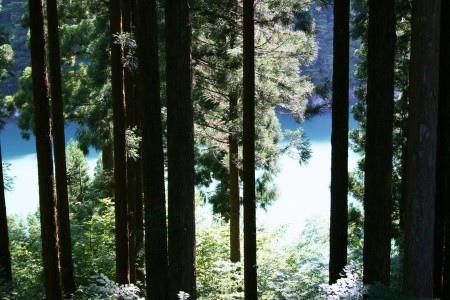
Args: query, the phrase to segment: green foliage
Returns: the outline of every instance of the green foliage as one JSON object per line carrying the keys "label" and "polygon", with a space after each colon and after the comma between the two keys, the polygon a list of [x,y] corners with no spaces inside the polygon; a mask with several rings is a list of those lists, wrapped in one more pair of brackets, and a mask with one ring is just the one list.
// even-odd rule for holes
{"label": "green foliage", "polygon": [[0,80],[4,79],[6,75],[12,74],[11,73],[7,71],[6,67],[12,65],[13,59],[13,52],[11,46],[7,44],[1,44],[0,47]]}
{"label": "green foliage", "polygon": [[[98,177],[91,181],[89,177],[87,164],[82,152],[78,147],[78,142],[71,141],[68,145],[67,152],[67,161],[68,183],[73,254],[76,283],[81,286],[78,292],[80,299],[114,299],[115,293],[123,293],[125,299],[140,299],[133,296],[138,294],[139,290],[135,287],[113,287],[113,283],[106,278],[114,278],[115,273],[114,232],[114,205],[109,198],[99,198],[102,179]],[[13,295],[11,299],[43,299],[43,277],[39,215],[35,214],[27,216],[26,221],[20,217],[11,217],[9,221],[10,243],[13,267]]]}
{"label": "green foliage", "polygon": [[67,146],[66,151],[66,167],[68,186],[69,200],[71,207],[73,211],[77,211],[76,206],[81,204],[85,201],[87,197],[90,178],[88,172],[89,168],[83,153],[79,147],[79,142],[72,140],[70,140]]}
{"label": "green foliage", "polygon": [[104,275],[113,279],[115,270],[114,251],[114,203],[108,198],[99,198],[104,195],[98,190],[103,188],[101,184],[103,180],[97,177],[101,175],[96,168],[96,177],[91,182],[88,172],[88,166],[85,158],[79,146],[78,142],[70,141],[67,147],[67,164],[68,186],[70,210],[73,248],[73,259],[76,264],[75,269],[75,275],[79,284],[83,285],[87,285],[91,282],[90,277],[99,274],[106,274]]}
{"label": "green foliage", "polygon": [[43,276],[43,266],[41,254],[41,241],[39,215],[37,214],[29,214],[25,219],[20,217],[10,217],[8,220],[8,225],[12,265],[13,281],[13,287],[11,299],[44,299]]}
{"label": "green foliage", "polygon": [[[194,90],[196,133],[197,142],[203,147],[197,152],[197,184],[205,186],[215,186],[215,191],[207,200],[213,204],[214,212],[224,214],[228,209],[229,148],[228,141],[230,133],[238,140],[238,144],[242,145],[242,21],[238,16],[242,11],[242,1],[230,1],[222,2],[204,0],[195,2],[193,9],[193,58],[195,83]],[[258,1],[255,7],[256,79],[256,121],[256,162],[259,176],[257,184],[257,198],[260,206],[266,207],[276,199],[277,193],[274,178],[278,171],[278,158],[287,151],[299,151],[298,159],[303,162],[309,157],[307,147],[310,145],[302,140],[300,132],[290,133],[293,142],[283,149],[278,146],[283,137],[275,112],[277,107],[283,108],[302,121],[308,97],[312,91],[312,85],[308,77],[300,76],[299,66],[310,64],[315,57],[317,48],[311,33],[314,25],[310,19],[305,19],[311,2],[304,0],[294,0],[272,1]],[[242,158],[240,153],[236,166],[241,170]],[[238,112],[232,112],[230,106],[234,102]],[[300,30],[292,30],[295,21]],[[302,11],[305,18],[300,18]]]}
{"label": "green foliage", "polygon": [[322,292],[319,299],[346,299],[350,300],[367,299],[403,300],[408,300],[419,299],[416,297],[409,297],[403,295],[393,288],[378,283],[371,285],[364,285],[362,282],[362,278],[363,270],[361,265],[349,265],[344,267],[343,273],[341,274],[342,278],[338,280],[335,284],[329,285],[325,284],[321,285]]}
{"label": "green foliage", "polygon": [[15,176],[11,176],[10,174],[10,170],[11,164],[6,162],[2,162],[3,180],[4,180],[3,185],[4,183],[4,190],[7,191],[13,191],[14,189],[14,184]]}
{"label": "green foliage", "polygon": [[75,300],[113,300],[117,299],[130,300],[145,300],[139,296],[140,290],[137,286],[133,285],[124,285],[120,286],[103,274],[91,276],[91,280],[95,282],[86,286],[82,286],[78,288],[73,298]]}
{"label": "green foliage", "polygon": [[[24,4],[28,1],[24,0],[3,0],[0,10],[0,39],[0,73],[2,77],[8,74],[15,76],[9,76],[0,82],[0,98],[15,93],[18,87],[18,83],[17,76],[22,73],[26,66],[30,65],[29,52],[26,45],[27,35],[27,29],[22,26],[22,17],[25,12]],[[14,52],[14,61],[12,61],[12,55]]]}
{"label": "green foliage", "polygon": [[[286,244],[283,228],[272,231],[261,228],[257,232],[258,242],[258,288],[259,294],[258,299],[314,299],[320,292],[319,285],[327,279],[327,267],[328,243],[327,238],[328,230],[327,223],[320,220],[309,220],[298,241],[291,245]],[[228,248],[229,230],[227,224],[220,219],[215,217],[211,219],[207,217],[208,212],[206,207],[197,209],[200,215],[197,219],[197,271],[198,293],[199,299],[244,299],[243,290],[243,282],[242,263],[229,263],[229,252]]]}

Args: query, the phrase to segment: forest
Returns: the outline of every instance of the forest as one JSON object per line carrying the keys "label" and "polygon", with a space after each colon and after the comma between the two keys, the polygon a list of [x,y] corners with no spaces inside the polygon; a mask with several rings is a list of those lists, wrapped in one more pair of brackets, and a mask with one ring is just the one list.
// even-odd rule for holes
{"label": "forest", "polygon": [[[0,0],[0,237],[0,299],[150,299],[154,300],[273,299],[450,299],[450,63],[450,2],[431,0]],[[302,221],[304,226],[290,240],[287,227],[270,227],[261,222],[262,212],[270,212],[285,195],[279,175],[294,181],[294,197],[306,198],[284,207],[280,220],[292,213],[300,217],[307,207],[317,204],[321,191],[326,194],[327,205],[320,208],[326,220],[313,215]],[[286,173],[286,157],[298,169],[307,167],[317,154],[313,137],[306,129],[309,121],[324,127],[325,116],[330,119],[329,153],[317,159],[331,163],[319,177],[326,186],[307,196],[301,186],[312,173],[299,177]],[[20,138],[33,143],[32,156],[22,172],[36,175],[36,192],[14,174],[18,156],[27,158],[24,147],[16,143]],[[21,191],[25,206],[33,207],[34,196],[38,209],[26,214],[9,213],[20,199],[9,199],[14,191]]]}

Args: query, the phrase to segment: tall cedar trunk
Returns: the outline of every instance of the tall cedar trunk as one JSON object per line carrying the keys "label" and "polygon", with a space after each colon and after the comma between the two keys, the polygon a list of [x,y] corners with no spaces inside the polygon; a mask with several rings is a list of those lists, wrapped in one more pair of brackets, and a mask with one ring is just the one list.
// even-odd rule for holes
{"label": "tall cedar trunk", "polygon": [[158,43],[157,20],[156,0],[138,0],[137,52],[139,61],[139,95],[140,115],[142,130],[142,155],[144,204],[145,208],[145,260],[147,296],[151,299],[169,299],[168,261],[167,252],[167,236],[164,173],[164,159],[162,135],[159,67],[158,54]]}
{"label": "tall cedar trunk", "polygon": [[60,57],[59,36],[57,6],[56,0],[47,0],[48,32],[49,59],[51,91],[52,110],[54,158],[55,160],[55,172],[57,199],[57,206],[58,212],[57,216],[58,226],[59,250],[61,273],[61,282],[64,295],[71,295],[75,290],[74,274],[72,256],[71,231],[70,227],[68,194],[66,164],[65,141],[63,107]]}
{"label": "tall cedar trunk", "polygon": [[412,19],[410,90],[409,125],[406,186],[405,253],[404,286],[406,294],[418,297],[433,297],[433,265],[435,210],[435,173],[437,130],[439,50],[440,0],[413,0]]}
{"label": "tall cedar trunk", "polygon": [[5,198],[4,180],[3,167],[3,163],[1,149],[1,143],[0,145],[0,236],[3,238],[0,238],[0,285],[4,284],[9,285],[12,281],[11,258],[10,250],[9,245],[9,236],[8,231],[7,216]]}
{"label": "tall cedar trunk", "polygon": [[[240,207],[239,184],[239,170],[237,166],[238,158],[238,142],[235,131],[231,130],[229,137],[229,195],[230,217],[230,258],[231,262],[240,262]],[[230,97],[230,123],[233,124],[237,118],[237,96],[233,94]]]}
{"label": "tall cedar trunk", "polygon": [[[136,284],[136,259],[137,255],[136,250],[136,172],[136,162],[135,158],[127,158],[127,182],[128,210],[129,252],[130,282]],[[124,88],[126,104],[126,128],[133,129],[136,125],[135,109],[136,103],[136,97],[134,85],[135,77],[129,65],[124,69]],[[123,32],[132,33],[132,13],[131,9],[134,4],[135,0],[122,0]],[[125,57],[129,56],[129,49],[125,47]]]}
{"label": "tall cedar trunk", "polygon": [[168,162],[168,236],[170,291],[169,299],[177,299],[177,292],[182,291],[190,294],[190,299],[196,299],[195,230],[194,179],[194,135],[192,89],[192,21],[191,0],[167,0],[165,9],[166,27],[167,122]]}
{"label": "tall cedar trunk", "polygon": [[434,297],[440,297],[444,300],[450,299],[450,259],[450,176],[449,172],[450,168],[450,120],[449,116],[450,108],[450,62],[448,54],[450,50],[449,26],[450,26],[450,1],[441,1],[441,34],[440,49],[441,53],[440,58],[439,100],[438,117],[438,137],[437,168],[437,185],[436,212],[442,208],[443,215],[441,220],[441,224],[443,228],[441,240],[444,245],[440,245],[440,253],[435,250],[435,259],[440,259],[439,263],[435,263],[435,275],[434,280],[435,290]]}
{"label": "tall cedar trunk", "polygon": [[243,177],[244,227],[244,281],[245,299],[250,300],[257,300],[257,263],[256,254],[257,250],[256,243],[256,204],[255,181],[255,69],[254,20],[254,0],[244,0],[243,5]]}
{"label": "tall cedar trunk", "polygon": [[332,106],[332,132],[331,143],[332,147],[331,178],[331,206],[330,229],[330,249],[329,272],[329,280],[330,284],[335,282],[340,278],[339,274],[347,263],[348,219],[347,195],[348,191],[348,124],[349,104],[348,100],[349,80],[349,24],[350,0],[335,0],[334,5],[333,71]]}
{"label": "tall cedar trunk", "polygon": [[122,33],[122,25],[121,4],[121,0],[109,0],[110,18],[110,36],[111,58],[111,71],[112,75],[111,79],[112,89],[113,113],[113,122],[114,126],[113,130],[114,140],[114,161],[115,223],[116,261],[116,281],[120,284],[129,284],[129,269],[128,230],[127,221],[128,217],[127,188],[127,174],[126,163],[127,159],[126,146],[126,137],[124,83],[124,72],[121,60],[123,52],[123,47],[119,44],[115,43],[115,39],[114,35]]}
{"label": "tall cedar trunk", "polygon": [[35,122],[36,148],[38,167],[39,199],[41,228],[42,250],[44,269],[44,280],[45,294],[47,299],[62,299],[58,253],[58,249],[56,197],[54,187],[53,164],[51,142],[50,112],[49,105],[49,93],[46,64],[46,59],[43,0],[29,1],[30,29],[30,44],[32,68],[32,74]]}
{"label": "tall cedar trunk", "polygon": [[365,154],[365,173],[364,208],[365,212],[364,225],[364,283],[368,284],[378,282],[389,285],[390,281],[390,263],[392,208],[392,157],[393,149],[392,142],[394,98],[394,64],[396,35],[395,30],[395,0],[369,0],[368,58],[367,109],[367,120]]}

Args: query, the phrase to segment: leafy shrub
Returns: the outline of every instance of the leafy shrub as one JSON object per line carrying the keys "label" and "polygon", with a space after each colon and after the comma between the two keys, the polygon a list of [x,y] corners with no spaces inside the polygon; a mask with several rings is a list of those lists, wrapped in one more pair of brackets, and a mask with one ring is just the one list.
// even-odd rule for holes
{"label": "leafy shrub", "polygon": [[80,299],[81,300],[114,300],[118,299],[125,300],[142,300],[146,299],[139,296],[141,290],[136,286],[132,284],[128,285],[119,285],[113,281],[103,274],[95,275],[90,278],[95,281],[94,282],[85,287],[79,287],[74,296],[74,300]]}

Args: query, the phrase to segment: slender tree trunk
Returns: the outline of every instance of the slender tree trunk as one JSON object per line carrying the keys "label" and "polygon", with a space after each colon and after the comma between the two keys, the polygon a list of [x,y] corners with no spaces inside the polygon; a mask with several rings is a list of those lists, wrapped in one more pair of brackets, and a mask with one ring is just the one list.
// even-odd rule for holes
{"label": "slender tree trunk", "polygon": [[37,153],[38,169],[39,197],[42,245],[42,249],[44,268],[44,282],[45,294],[47,299],[62,299],[58,253],[57,219],[56,198],[54,187],[53,165],[51,141],[49,98],[48,80],[47,77],[44,21],[44,5],[43,0],[29,1],[30,29],[30,44],[32,69],[33,92],[35,115],[36,153]]}
{"label": "slender tree trunk", "polygon": [[191,299],[196,299],[195,227],[194,170],[194,135],[192,89],[192,23],[191,0],[167,0],[165,9],[166,27],[167,121],[168,163],[168,241],[170,290],[169,299],[177,299],[177,292],[182,291],[189,293]]}
{"label": "slender tree trunk", "polygon": [[160,85],[158,51],[157,14],[156,5],[156,0],[138,0],[138,20],[137,33],[139,68],[139,99],[142,134],[142,155],[143,183],[145,214],[145,259],[147,295],[149,299],[173,299],[176,295],[169,296],[168,260],[166,214],[164,172],[164,161],[161,116]]}
{"label": "slender tree trunk", "polygon": [[[450,176],[449,172],[450,168],[450,118],[448,117],[450,112],[450,62],[448,54],[450,50],[450,1],[441,1],[441,32],[440,49],[441,53],[440,58],[438,124],[438,132],[437,169],[436,224],[440,222],[441,227],[435,230],[442,230],[442,236],[436,234],[435,239],[435,247],[439,247],[437,252],[435,248],[435,257],[434,282],[435,289],[434,294],[435,297],[440,297],[444,300],[450,299],[450,200]],[[439,211],[443,211],[441,216]]]}
{"label": "slender tree trunk", "polygon": [[72,256],[71,232],[70,228],[69,209],[66,164],[65,141],[63,108],[62,89],[60,54],[57,4],[56,0],[47,0],[48,30],[48,43],[50,55],[49,56],[51,98],[52,102],[53,142],[54,150],[56,187],[57,197],[57,206],[58,212],[57,216],[58,226],[60,264],[61,266],[61,282],[64,295],[70,296],[75,290],[74,274]]}
{"label": "slender tree trunk", "polygon": [[113,130],[114,138],[114,175],[115,205],[115,220],[116,224],[115,229],[116,251],[116,281],[120,284],[129,284],[129,255],[128,244],[129,235],[127,223],[128,215],[127,182],[127,173],[126,164],[127,160],[126,143],[126,135],[125,131],[126,127],[125,120],[126,113],[125,109],[124,80],[124,72],[121,60],[123,55],[123,47],[119,44],[115,43],[115,39],[114,35],[122,33],[122,25],[121,0],[112,0],[109,2],[110,16],[110,26],[111,66],[112,78],[111,76],[113,108],[113,120],[114,126]]}
{"label": "slender tree trunk", "polygon": [[244,281],[245,299],[250,300],[257,300],[257,262],[256,255],[257,251],[256,242],[256,204],[255,181],[255,55],[254,32],[254,0],[244,0],[243,5],[243,173],[243,177],[244,227]]}
{"label": "slender tree trunk", "polygon": [[406,211],[404,289],[406,294],[417,297],[433,297],[433,266],[435,211],[435,173],[437,129],[439,47],[440,0],[413,0],[412,21],[410,92],[409,126],[407,164],[406,203]]}
{"label": "slender tree trunk", "polygon": [[333,71],[332,106],[332,133],[331,142],[332,146],[331,179],[331,206],[330,229],[330,249],[329,272],[329,280],[330,284],[335,283],[340,278],[339,274],[347,263],[348,221],[348,207],[347,203],[348,185],[348,124],[349,104],[348,100],[349,82],[349,24],[350,4],[350,0],[335,0],[334,5]]}
{"label": "slender tree trunk", "polygon": [[[136,158],[127,158],[127,183],[128,207],[129,247],[129,257],[130,279],[130,283],[136,283],[136,259],[137,255],[136,250]],[[124,87],[126,103],[126,127],[132,129],[136,127],[136,123],[135,110],[136,102],[135,83],[136,79],[130,65],[124,69]],[[122,0],[123,32],[132,33],[133,29],[132,17],[132,8],[135,4],[135,0]],[[129,49],[125,49],[125,56],[129,56]]]}
{"label": "slender tree trunk", "polygon": [[368,67],[367,100],[367,120],[365,154],[365,176],[364,207],[365,211],[364,232],[364,283],[368,284],[379,282],[386,285],[390,285],[390,261],[392,210],[392,159],[393,149],[392,140],[394,100],[394,65],[396,34],[395,5],[394,0],[369,0]]}
{"label": "slender tree trunk", "polygon": [[[239,170],[237,166],[238,158],[238,140],[236,136],[236,132],[231,129],[229,136],[229,195],[230,217],[230,258],[231,262],[240,262],[240,206],[239,183]],[[237,95],[231,95],[230,100],[230,123],[233,124],[237,118]]]}
{"label": "slender tree trunk", "polygon": [[8,228],[6,207],[4,183],[3,164],[1,149],[1,142],[0,144],[0,236],[3,238],[0,238],[0,285],[4,284],[8,286],[12,283],[11,254],[10,253]]}

